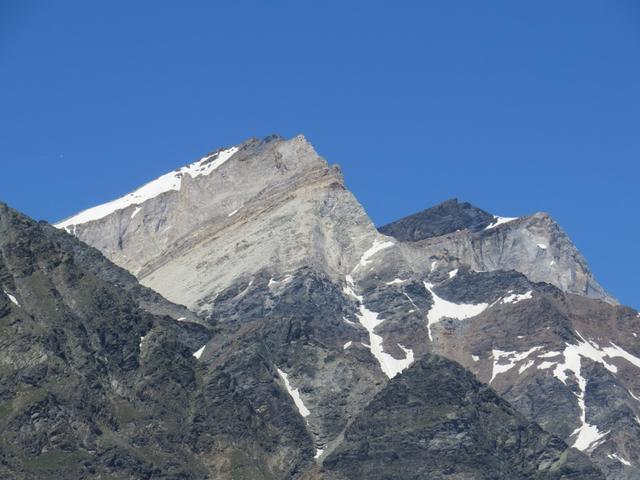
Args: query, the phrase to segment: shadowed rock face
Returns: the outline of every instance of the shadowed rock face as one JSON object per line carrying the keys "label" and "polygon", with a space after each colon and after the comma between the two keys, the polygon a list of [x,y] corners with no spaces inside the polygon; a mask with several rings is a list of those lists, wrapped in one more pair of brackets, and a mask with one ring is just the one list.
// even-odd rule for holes
{"label": "shadowed rock face", "polygon": [[[201,325],[150,314],[138,306],[149,299],[142,286],[113,284],[102,278],[106,271],[119,278],[129,277],[67,234],[36,223],[0,204],[0,459],[0,478],[40,479],[129,478],[265,478],[291,478],[297,469],[311,462],[303,454],[313,451],[304,423],[298,417],[259,342],[237,348],[215,366],[199,364],[192,353],[212,337],[212,332]],[[86,263],[98,259],[89,269]]]}
{"label": "shadowed rock face", "polygon": [[317,454],[317,468],[339,448],[354,418],[398,375],[424,356],[435,353],[457,361],[544,428],[587,453],[610,479],[630,480],[638,477],[640,442],[638,366],[639,346],[633,334],[640,334],[640,319],[635,311],[620,306],[595,282],[584,260],[563,231],[545,213],[510,220],[493,217],[472,206],[451,201],[394,226],[396,238],[379,233],[353,196],[347,191],[337,168],[328,166],[303,137],[245,142],[223,163],[206,175],[184,176],[180,187],[87,222],[78,217],[65,221],[64,228],[102,251],[107,257],[134,273],[141,283],[199,314],[199,320],[217,331],[199,360],[206,364],[220,364],[235,345],[252,345],[247,334],[266,349],[260,351],[281,390],[284,386],[281,370],[308,412],[301,426],[308,433],[306,451]]}
{"label": "shadowed rock face", "polygon": [[466,229],[474,231],[483,230],[495,221],[494,216],[466,202],[460,204],[457,199],[452,199],[435,206],[378,228],[380,232],[404,242],[413,242],[443,235]]}
{"label": "shadowed rock face", "polygon": [[358,478],[377,479],[397,478],[416,479],[428,478],[433,480],[484,479],[604,479],[603,475],[593,467],[586,456],[567,447],[561,440],[546,433],[537,425],[527,420],[489,388],[481,384],[456,363],[428,354],[401,375],[391,380],[385,389],[377,395],[347,429],[342,443],[324,462],[324,469],[329,473],[327,478],[344,479]]}

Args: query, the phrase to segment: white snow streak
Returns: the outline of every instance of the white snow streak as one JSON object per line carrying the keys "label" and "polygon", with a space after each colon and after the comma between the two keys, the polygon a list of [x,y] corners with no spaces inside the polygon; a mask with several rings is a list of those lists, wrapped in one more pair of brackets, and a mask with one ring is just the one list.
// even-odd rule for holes
{"label": "white snow streak", "polygon": [[4,294],[9,298],[11,302],[15,304],[16,306],[20,307],[20,305],[16,298],[16,297],[9,293],[5,290],[3,290]]}
{"label": "white snow streak", "polygon": [[204,350],[205,350],[206,344],[199,349],[195,352],[194,351],[193,355],[196,359],[200,359],[201,356]]}
{"label": "white snow streak", "polygon": [[[100,219],[116,211],[121,210],[133,205],[138,205],[163,193],[170,191],[176,191],[180,190],[183,176],[187,174],[193,178],[210,174],[237,152],[238,147],[232,147],[210,156],[204,157],[198,161],[164,175],[144,185],[133,192],[110,202],[90,208],[54,225],[59,229]],[[208,162],[209,158],[218,155],[214,161]],[[134,211],[132,218],[138,212]]]}
{"label": "white snow streak", "polygon": [[378,318],[378,313],[372,311],[366,308],[363,302],[363,297],[354,292],[355,284],[351,275],[347,275],[344,290],[345,293],[358,301],[359,305],[359,311],[356,315],[361,325],[365,327],[369,334],[369,345],[367,346],[378,361],[384,373],[391,379],[414,362],[414,355],[412,349],[408,349],[399,344],[397,345],[405,352],[405,358],[398,360],[383,350],[383,338],[375,333],[375,328],[384,321]]}
{"label": "white snow streak", "polygon": [[384,283],[387,285],[389,285],[401,284],[407,281],[397,278],[389,282]]}
{"label": "white snow streak", "polygon": [[[519,362],[525,359],[533,353],[544,347],[540,346],[537,346],[523,352],[511,351],[504,351],[497,349],[492,350],[493,361],[492,376],[489,382],[491,384],[498,374],[504,373],[510,370]],[[533,361],[529,361],[519,368],[519,374],[523,373],[528,368],[533,365]],[[504,364],[500,363],[505,359],[508,363]]]}
{"label": "white snow streak", "polygon": [[288,392],[302,417],[307,417],[311,412],[307,409],[302,400],[298,389],[294,389],[289,382],[287,374],[278,368],[277,367],[277,372],[282,379]]}
{"label": "white snow streak", "polygon": [[453,278],[457,275],[458,271],[458,269],[455,269],[453,270],[448,273],[449,277],[449,278]]}
{"label": "white snow streak", "polygon": [[429,338],[432,342],[431,326],[446,318],[450,318],[458,320],[466,319],[478,315],[488,307],[488,303],[472,304],[456,304],[440,298],[433,290],[433,285],[427,282],[423,282],[426,289],[432,295],[433,303],[427,315],[428,323],[428,332]]}
{"label": "white snow streak", "polygon": [[364,304],[360,304],[360,312],[356,315],[361,323],[369,333],[370,349],[375,358],[377,359],[384,373],[391,379],[414,362],[414,358],[413,351],[404,347],[398,343],[398,346],[405,352],[405,358],[398,360],[383,350],[383,338],[375,333],[375,328],[383,322],[383,319],[379,319],[377,313],[367,309]]}
{"label": "white snow streak", "polygon": [[607,357],[621,357],[640,367],[640,360],[612,343],[613,347],[606,347],[602,349],[595,343],[584,339],[577,331],[580,341],[575,345],[567,344],[563,354],[565,362],[557,365],[553,373],[564,385],[568,377],[566,372],[571,371],[577,380],[579,391],[575,394],[578,400],[578,404],[581,412],[580,417],[581,425],[570,435],[576,437],[572,446],[582,451],[586,450],[609,432],[600,432],[596,425],[589,424],[586,420],[586,409],[585,396],[587,381],[581,374],[581,356],[601,364],[611,372],[616,374],[617,366],[609,364],[603,358]]}
{"label": "white snow streak", "polygon": [[538,365],[537,368],[537,369],[541,370],[548,369],[554,366],[555,366],[555,362],[545,361],[544,361]]}
{"label": "white snow streak", "polygon": [[561,352],[560,352],[551,351],[546,353],[538,355],[539,358],[548,358],[555,357],[561,355]]}
{"label": "white snow streak", "polygon": [[485,230],[493,229],[494,228],[505,223],[507,223],[518,219],[520,217],[506,217],[494,216],[494,222],[485,228]]}
{"label": "white snow streak", "polygon": [[240,209],[237,209],[233,211],[228,214],[227,216],[230,217],[236,214],[239,210]]}
{"label": "white snow streak", "polygon": [[359,266],[365,266],[371,262],[371,258],[381,251],[387,248],[394,246],[394,242],[390,241],[381,241],[375,238],[373,245],[368,250],[364,252],[359,262]]}
{"label": "white snow streak", "polygon": [[500,302],[500,303],[505,304],[510,303],[514,304],[524,300],[527,300],[532,298],[532,291],[529,291],[523,294],[511,294],[507,296],[504,297]]}
{"label": "white snow streak", "polygon": [[343,347],[343,350],[345,350],[351,346],[352,345],[352,341],[349,341],[345,343]]}
{"label": "white snow streak", "polygon": [[619,456],[618,454],[614,453],[612,454],[608,454],[608,456],[610,459],[614,459],[627,466],[629,466],[632,464],[629,461]]}
{"label": "white snow streak", "polygon": [[271,288],[276,285],[282,284],[284,285],[288,283],[292,280],[293,276],[290,274],[288,274],[278,280],[273,279],[275,278],[271,278],[268,283],[268,287]]}

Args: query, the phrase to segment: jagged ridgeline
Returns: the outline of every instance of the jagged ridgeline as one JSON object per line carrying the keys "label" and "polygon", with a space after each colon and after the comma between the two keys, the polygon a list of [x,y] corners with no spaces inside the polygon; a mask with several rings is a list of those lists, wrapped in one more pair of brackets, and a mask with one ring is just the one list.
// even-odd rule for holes
{"label": "jagged ridgeline", "polygon": [[287,140],[275,136],[217,150],[120,198],[50,226],[33,222],[5,207],[1,209],[0,323],[3,345],[0,421],[3,429],[0,474],[8,478],[423,479],[634,479],[640,476],[640,354],[638,313],[617,303],[595,280],[586,262],[560,227],[546,213],[514,218],[499,217],[453,200],[377,229],[345,185],[338,167],[328,165],[302,136]]}

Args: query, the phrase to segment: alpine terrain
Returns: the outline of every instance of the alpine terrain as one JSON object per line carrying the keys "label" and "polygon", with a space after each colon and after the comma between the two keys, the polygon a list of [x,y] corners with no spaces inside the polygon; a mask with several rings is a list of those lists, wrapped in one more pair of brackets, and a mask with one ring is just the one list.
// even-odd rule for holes
{"label": "alpine terrain", "polygon": [[345,186],[339,167],[327,164],[302,135],[288,140],[272,136],[215,151],[110,202],[84,211],[53,226],[35,222],[8,207],[0,205],[0,478],[282,479],[327,480],[384,479],[592,479],[633,480],[640,476],[640,314],[622,305],[596,281],[585,260],[559,225],[545,212],[507,219],[454,199],[378,228]]}

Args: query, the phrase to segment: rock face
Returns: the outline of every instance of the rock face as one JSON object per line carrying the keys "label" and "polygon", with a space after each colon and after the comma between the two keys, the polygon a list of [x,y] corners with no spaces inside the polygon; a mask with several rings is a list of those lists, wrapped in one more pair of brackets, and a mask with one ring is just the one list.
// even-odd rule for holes
{"label": "rock face", "polygon": [[527,420],[486,386],[481,384],[459,365],[439,357],[426,355],[403,374],[390,382],[352,423],[346,432],[344,442],[323,462],[329,478],[344,479],[360,478],[375,479],[398,478],[401,471],[404,479],[431,479],[435,480],[488,479],[598,479],[604,477],[587,462],[587,457],[567,447],[557,438],[543,432],[539,426]]}
{"label": "rock face", "polygon": [[494,216],[466,202],[460,204],[457,199],[451,199],[433,207],[378,228],[380,232],[404,242],[414,242],[455,232],[466,229],[477,231],[483,230],[496,222]]}
{"label": "rock face", "polygon": [[[384,382],[367,349],[353,349],[354,362],[332,353],[331,343],[342,331],[330,323],[332,316],[346,306],[324,302],[335,295],[335,285],[311,274],[290,281],[290,302],[310,308],[298,308],[294,316],[290,306],[275,304],[270,318],[243,321],[234,328],[212,324],[212,328],[151,313],[144,308],[152,298],[152,310],[180,311],[180,307],[152,296],[91,248],[45,224],[37,224],[0,203],[0,415],[0,478],[41,479],[137,478],[194,479],[341,479],[355,468],[372,471],[380,460],[360,458],[357,467],[343,466],[359,424],[386,404],[393,404],[401,416],[403,403],[431,425],[456,425],[455,444],[480,435],[487,445],[460,444],[468,456],[465,473],[485,472],[484,453],[497,451],[491,444],[509,443],[509,452],[498,454],[501,469],[549,474],[530,478],[573,478],[565,474],[579,471],[585,479],[604,479],[588,458],[514,413],[514,409],[452,362],[431,358],[413,366],[396,384]],[[344,402],[335,412],[356,419],[326,469],[316,462],[322,453],[314,427],[320,420],[310,412],[317,406],[299,391],[300,367],[307,357],[334,368],[335,397],[324,401]],[[461,397],[442,411],[432,410],[433,400],[417,402],[404,392],[431,392],[446,378],[444,397]],[[353,362],[360,363],[370,389],[343,397],[341,386],[353,384]],[[376,430],[394,437],[399,429],[378,415]],[[385,464],[389,471],[401,472],[407,461],[391,459]],[[324,418],[323,431],[331,431],[340,420]],[[478,397],[487,397],[495,406],[486,408]],[[398,444],[394,454],[403,455],[406,448]],[[465,421],[451,423],[455,414]],[[436,435],[435,430],[426,428],[424,434]],[[442,470],[442,465],[433,465],[433,473]],[[516,427],[527,431],[516,437]],[[317,312],[327,315],[324,322]]]}
{"label": "rock face", "polygon": [[595,281],[579,251],[546,213],[513,219],[498,218],[468,204],[452,201],[377,230],[353,195],[345,188],[338,167],[329,167],[302,136],[289,140],[272,137],[217,151],[118,200],[80,214],[57,224],[135,275],[142,284],[200,315],[198,320],[216,331],[199,359],[215,371],[227,358],[225,353],[250,349],[255,358],[268,359],[281,389],[283,385],[304,421],[299,425],[309,436],[308,445],[317,466],[303,471],[309,475],[348,475],[347,463],[335,463],[337,470],[322,470],[322,466],[349,445],[353,422],[381,395],[423,358],[435,353],[458,362],[498,392],[528,418],[590,456],[610,479],[630,480],[640,476],[640,387],[638,383],[640,318],[634,310],[619,306]]}
{"label": "rock face", "polygon": [[454,199],[432,208],[382,227],[379,231],[406,243],[413,252],[414,261],[421,262],[423,269],[428,269],[433,259],[453,259],[478,271],[515,270],[524,274],[533,281],[551,283],[566,292],[603,300],[616,305],[617,301],[599,285],[593,276],[585,260],[562,229],[545,212],[518,218],[495,217],[466,203],[460,204]]}
{"label": "rock face", "polygon": [[289,398],[257,343],[234,351],[237,360],[230,355],[215,365],[199,363],[192,353],[213,336],[210,330],[200,325],[151,314],[138,306],[149,299],[136,297],[143,287],[121,286],[105,281],[97,271],[118,270],[102,261],[88,269],[85,262],[96,253],[67,234],[36,223],[0,204],[0,386],[0,478],[15,479],[153,478],[182,479],[223,478],[290,478],[296,470],[312,462],[304,456],[310,444],[302,420],[296,418]]}

